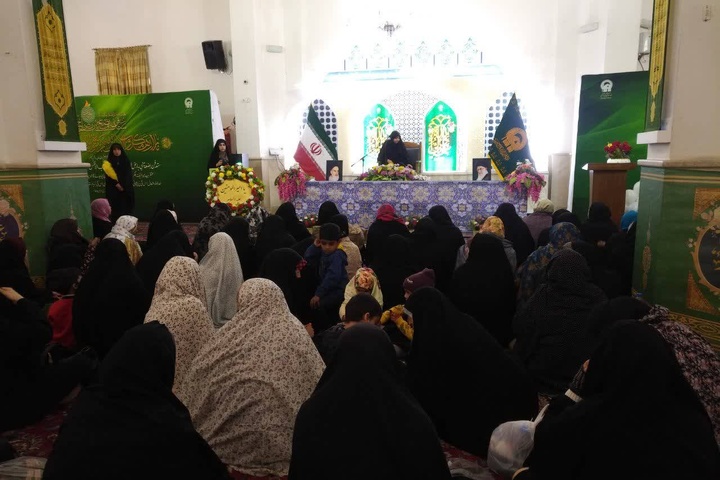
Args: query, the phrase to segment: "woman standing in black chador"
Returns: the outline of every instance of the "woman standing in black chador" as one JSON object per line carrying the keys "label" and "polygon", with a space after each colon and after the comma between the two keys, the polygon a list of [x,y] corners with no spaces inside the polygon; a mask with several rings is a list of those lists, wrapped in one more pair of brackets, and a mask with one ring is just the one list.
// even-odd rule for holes
{"label": "woman standing in black chador", "polygon": [[407,150],[398,131],[393,131],[391,134],[389,139],[385,141],[378,155],[377,161],[379,165],[383,165],[389,162],[400,165],[407,165],[412,163]]}
{"label": "woman standing in black chador", "polygon": [[110,148],[107,159],[103,164],[102,168],[105,174],[105,196],[108,200],[111,206],[111,219],[114,223],[120,216],[133,214],[135,203],[135,196],[134,191],[132,166],[121,144],[117,143],[113,143]]}
{"label": "woman standing in black chador", "polygon": [[218,139],[210,155],[208,162],[207,168],[210,169],[217,168],[221,166],[226,166],[230,165],[227,149],[227,145],[225,139]]}

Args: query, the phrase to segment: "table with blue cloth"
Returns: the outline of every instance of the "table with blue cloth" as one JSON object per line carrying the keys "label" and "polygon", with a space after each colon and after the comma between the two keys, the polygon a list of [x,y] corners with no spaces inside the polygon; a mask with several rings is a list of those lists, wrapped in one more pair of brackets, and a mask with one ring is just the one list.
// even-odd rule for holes
{"label": "table with blue cloth", "polygon": [[507,183],[500,181],[375,181],[313,182],[306,183],[306,194],[293,200],[299,218],[309,214],[317,214],[321,204],[326,201],[333,201],[341,212],[347,216],[350,223],[359,225],[366,230],[375,219],[378,208],[385,203],[392,205],[399,216],[406,218],[413,215],[421,217],[426,216],[431,207],[437,205],[445,206],[454,224],[466,233],[471,232],[470,221],[481,215],[486,217],[492,215],[501,203],[512,203],[522,216],[527,212],[527,196],[506,190]]}

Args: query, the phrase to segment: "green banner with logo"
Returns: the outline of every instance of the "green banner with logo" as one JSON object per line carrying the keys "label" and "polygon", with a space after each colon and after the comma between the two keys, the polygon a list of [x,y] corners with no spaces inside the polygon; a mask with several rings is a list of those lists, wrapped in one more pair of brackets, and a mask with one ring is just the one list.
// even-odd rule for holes
{"label": "green banner with logo", "polygon": [[130,95],[86,96],[76,98],[76,107],[80,114],[79,123],[80,139],[87,144],[87,151],[82,153],[83,161],[91,164],[88,174],[91,198],[105,197],[105,184],[102,162],[107,158],[110,145],[115,142],[122,144],[130,160],[133,169],[136,203],[134,215],[143,220],[149,220],[159,199],[168,199],[175,202],[181,221],[196,221],[204,216],[208,209],[205,199],[205,180],[207,176],[207,159],[213,147],[209,91],[187,91],[182,92]]}
{"label": "green banner with logo", "polygon": [[391,133],[395,128],[395,122],[393,117],[389,110],[382,104],[376,104],[368,115],[364,119],[363,123],[364,131],[364,153],[367,158],[365,163],[371,165],[375,164],[380,150],[385,141],[388,139]]}
{"label": "green banner with logo", "polygon": [[[582,168],[585,164],[607,162],[604,149],[607,144],[616,141],[626,141],[633,147],[630,157],[633,162],[647,157],[647,146],[637,144],[637,134],[644,131],[648,84],[648,72],[630,72],[624,73],[597,75],[586,75],[582,77],[580,99],[577,142],[575,156],[573,198],[572,210],[582,221],[586,218],[589,205],[589,172]],[[627,173],[627,188],[631,188],[639,179],[641,169],[637,168]]]}
{"label": "green banner with logo", "polygon": [[439,100],[426,115],[425,120],[425,158],[424,171],[432,172],[435,171],[457,171],[457,118],[453,109],[443,102]]}
{"label": "green banner with logo", "polygon": [[32,0],[40,63],[40,75],[42,87],[44,116],[46,132],[45,139],[52,141],[62,141],[75,142],[79,141],[76,116],[73,98],[72,81],[65,30],[64,14],[62,0]]}

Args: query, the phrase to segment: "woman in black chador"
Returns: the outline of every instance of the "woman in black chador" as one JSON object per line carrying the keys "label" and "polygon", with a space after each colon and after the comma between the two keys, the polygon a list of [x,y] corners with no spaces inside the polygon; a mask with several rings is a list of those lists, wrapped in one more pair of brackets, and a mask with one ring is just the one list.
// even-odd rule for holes
{"label": "woman in black chador", "polygon": [[209,158],[207,168],[210,169],[217,168],[221,166],[228,166],[230,163],[228,155],[226,141],[223,139],[218,139],[216,142],[214,147]]}
{"label": "woman in black chador", "polygon": [[385,141],[378,155],[378,164],[381,165],[387,164],[390,160],[393,164],[404,165],[412,164],[407,150],[398,131],[393,131],[391,134],[389,139]]}
{"label": "woman in black chador", "polygon": [[105,196],[108,200],[111,206],[111,219],[114,223],[120,216],[133,214],[135,203],[135,196],[134,191],[132,166],[121,144],[117,143],[113,143],[110,148],[107,159],[103,164],[103,170],[105,174]]}

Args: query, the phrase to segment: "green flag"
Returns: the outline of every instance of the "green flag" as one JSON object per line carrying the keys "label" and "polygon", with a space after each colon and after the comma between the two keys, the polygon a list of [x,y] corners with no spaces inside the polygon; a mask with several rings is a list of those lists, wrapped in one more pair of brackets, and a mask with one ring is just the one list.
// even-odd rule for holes
{"label": "green flag", "polygon": [[488,154],[491,160],[493,166],[503,180],[509,174],[515,171],[518,163],[523,163],[528,160],[534,165],[529,148],[527,136],[516,98],[514,93],[511,99],[500,123],[496,130],[494,139]]}

